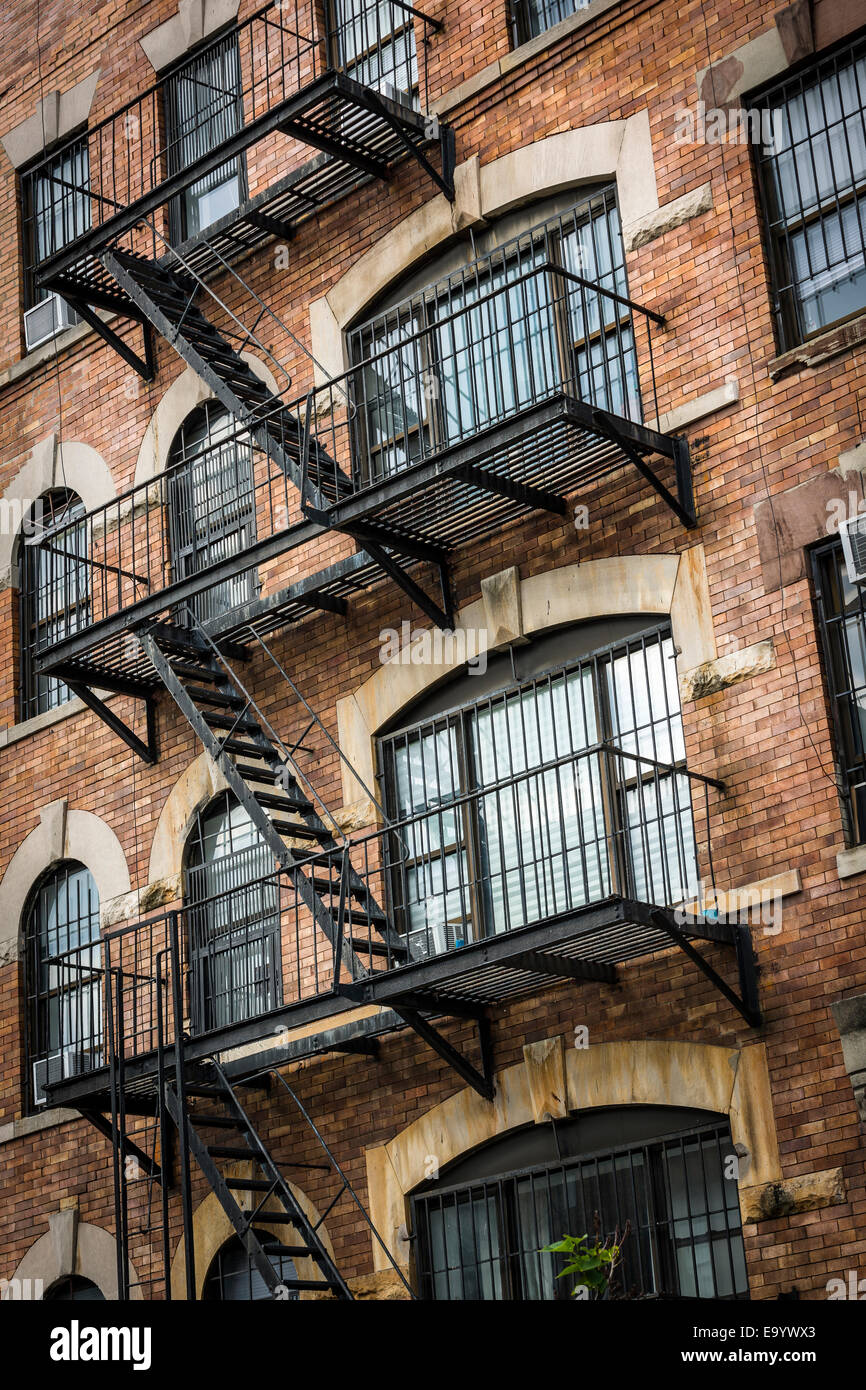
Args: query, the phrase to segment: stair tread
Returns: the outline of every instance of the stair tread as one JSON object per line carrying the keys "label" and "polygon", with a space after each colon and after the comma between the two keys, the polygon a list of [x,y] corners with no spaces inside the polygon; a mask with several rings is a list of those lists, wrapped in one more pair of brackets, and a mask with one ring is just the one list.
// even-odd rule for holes
{"label": "stair tread", "polygon": [[210,703],[220,706],[235,708],[242,708],[245,703],[243,697],[230,691],[211,690],[193,685],[188,685],[185,690],[196,703]]}
{"label": "stair tread", "polygon": [[273,1189],[277,1186],[275,1180],[261,1179],[253,1179],[228,1177],[223,1180],[229,1188],[233,1188],[241,1190],[258,1191],[267,1191]]}
{"label": "stair tread", "polygon": [[313,811],[313,804],[305,798],[299,797],[293,797],[287,794],[252,792],[256,800],[263,808],[288,811]]}
{"label": "stair tread", "polygon": [[271,817],[271,823],[279,833],[302,839],[312,839],[321,842],[332,837],[331,832],[327,827],[316,827],[310,826],[303,822],[291,822]]}
{"label": "stair tread", "polygon": [[314,1252],[311,1247],[300,1245],[271,1244],[267,1247],[265,1252],[268,1256],[277,1255],[294,1258],[314,1258]]}
{"label": "stair tread", "polygon": [[[336,1287],[335,1281],[321,1280],[309,1280],[290,1278],[281,1278],[280,1283],[286,1288],[303,1290],[326,1289],[331,1289]],[[271,1220],[270,1215],[266,1219]]]}
{"label": "stair tread", "polygon": [[280,761],[270,745],[266,747],[253,744],[232,737],[225,739],[222,743],[223,750],[232,753],[238,753],[242,755],[251,757],[260,756],[274,768],[280,765]]}
{"label": "stair tread", "polygon": [[221,713],[211,710],[203,710],[202,715],[206,723],[216,728],[232,730],[246,733],[264,735],[258,722],[251,716],[240,716],[230,713]]}
{"label": "stair tread", "polygon": [[204,1127],[211,1126],[224,1128],[245,1129],[245,1124],[239,1118],[216,1114],[192,1111],[190,1116],[195,1124]]}
{"label": "stair tread", "polygon": [[172,661],[172,670],[177,674],[195,680],[204,680],[216,685],[224,682],[226,678],[224,670],[215,663],[208,667],[194,665],[188,662],[178,661]]}
{"label": "stair tread", "polygon": [[246,780],[266,782],[273,787],[275,775],[271,767],[263,766],[253,766],[241,764],[236,764],[236,769],[240,776]]}
{"label": "stair tread", "polygon": [[396,943],[388,943],[382,940],[351,937],[347,941],[356,952],[380,956],[402,956],[406,954],[406,947]]}

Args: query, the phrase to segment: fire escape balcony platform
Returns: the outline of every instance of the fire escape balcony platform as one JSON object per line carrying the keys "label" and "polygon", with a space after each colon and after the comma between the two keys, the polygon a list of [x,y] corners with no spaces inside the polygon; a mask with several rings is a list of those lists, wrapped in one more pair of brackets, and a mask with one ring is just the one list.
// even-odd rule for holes
{"label": "fire escape balcony platform", "polygon": [[[289,237],[299,224],[373,179],[389,180],[393,166],[403,158],[414,157],[449,196],[453,193],[454,146],[450,129],[407,103],[370,89],[340,70],[330,69],[242,126],[235,134],[173,174],[152,177],[140,195],[127,199],[122,189],[84,188],[73,190],[95,207],[91,225],[32,268],[37,284],[93,306],[140,319],[140,311],[107,274],[100,261],[101,252],[136,233],[146,232],[156,212],[197,182],[266,137],[279,133],[319,151],[318,155],[251,198],[178,249],[186,264],[202,275],[218,270],[221,259],[234,259],[276,235]],[[157,236],[155,257],[172,266],[178,257]],[[442,153],[439,168],[427,157],[429,149],[438,144]],[[91,143],[99,138],[100,126],[88,134]]]}
{"label": "fire escape balcony platform", "polygon": [[[188,1065],[219,1054],[228,1075],[240,1081],[270,1066],[282,1066],[331,1053],[374,1055],[379,1039],[406,1026],[400,1016],[385,1007],[369,1017],[340,1022],[341,1014],[352,1014],[357,1007],[348,999],[332,993],[224,1027],[218,1031],[184,1039],[183,1056]],[[110,1108],[110,1072],[107,1064],[45,1086],[52,1105],[106,1113]],[[123,1060],[123,1086],[127,1113],[152,1115],[155,1109],[158,1075],[158,1056],[155,1048]],[[165,1075],[173,1075],[175,1065],[174,1048],[169,1044],[162,1059]],[[264,1049],[257,1045],[271,1037],[275,1047]],[[291,1037],[292,1030],[309,1029],[302,1037]]]}
{"label": "fire escape balcony platform", "polygon": [[[364,980],[341,986],[347,996],[358,1002],[446,1011],[453,1006],[482,1006],[500,1004],[534,994],[562,980],[616,982],[616,966],[681,944],[659,923],[662,916],[673,922],[673,914],[646,903],[618,897],[612,897],[537,924],[502,932],[455,949],[370,975]],[[737,947],[735,927],[691,916],[682,937]]]}
{"label": "fire escape balcony platform", "polygon": [[669,461],[675,471],[689,468],[686,442],[595,407],[589,402],[561,392],[420,461],[401,468],[336,503],[327,513],[330,526],[362,537],[365,526],[374,528],[380,541],[433,543],[449,551],[488,535],[535,510],[566,515],[566,499],[627,468],[637,468],[663,489],[667,500],[682,516],[689,508],[677,499],[678,479],[672,477],[670,490],[645,461],[653,455]]}
{"label": "fire escape balcony platform", "polygon": [[[113,691],[138,694],[161,688],[161,683],[134,636],[134,629],[142,626],[261,562],[314,542],[324,531],[316,522],[305,521],[258,541],[236,556],[227,557],[199,573],[177,581],[122,606],[93,622],[80,621],[79,629],[40,653],[35,664],[39,673]],[[210,637],[217,642],[232,641],[235,646],[252,643],[255,633],[264,634],[322,612],[344,614],[349,600],[383,581],[382,570],[363,550],[203,624]],[[92,589],[91,599],[102,596]]]}

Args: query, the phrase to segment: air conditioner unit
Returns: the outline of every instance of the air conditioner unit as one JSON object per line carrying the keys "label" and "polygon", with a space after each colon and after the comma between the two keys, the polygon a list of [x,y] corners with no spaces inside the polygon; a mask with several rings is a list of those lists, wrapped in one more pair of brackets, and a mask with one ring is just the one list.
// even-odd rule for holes
{"label": "air conditioner unit", "polygon": [[25,342],[27,350],[31,351],[54,337],[65,329],[80,322],[80,316],[57,294],[51,294],[24,313]]}
{"label": "air conditioner unit", "polygon": [[847,571],[849,580],[855,584],[866,584],[866,514],[858,514],[840,524],[840,532]]}
{"label": "air conditioner unit", "polygon": [[100,1064],[100,1054],[93,1049],[70,1046],[54,1052],[32,1064],[34,1104],[45,1105],[48,1099],[45,1093],[45,1087],[84,1073]]}

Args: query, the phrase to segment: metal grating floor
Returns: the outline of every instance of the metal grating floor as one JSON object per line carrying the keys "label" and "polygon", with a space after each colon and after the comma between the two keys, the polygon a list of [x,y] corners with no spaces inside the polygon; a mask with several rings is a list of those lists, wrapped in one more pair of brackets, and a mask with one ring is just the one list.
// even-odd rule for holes
{"label": "metal grating floor", "polygon": [[[589,407],[564,395],[528,410],[507,423],[475,435],[470,441],[420,464],[411,465],[355,494],[349,501],[335,504],[330,513],[335,528],[351,530],[352,523],[373,522],[383,541],[405,539],[452,549],[485,537],[535,509],[518,495],[520,486],[536,489],[562,501],[568,496],[634,464],[617,442],[587,427],[585,420]],[[641,452],[652,453],[658,436],[647,430]],[[493,491],[476,480],[481,469],[502,492]],[[503,495],[512,485],[515,496]]]}

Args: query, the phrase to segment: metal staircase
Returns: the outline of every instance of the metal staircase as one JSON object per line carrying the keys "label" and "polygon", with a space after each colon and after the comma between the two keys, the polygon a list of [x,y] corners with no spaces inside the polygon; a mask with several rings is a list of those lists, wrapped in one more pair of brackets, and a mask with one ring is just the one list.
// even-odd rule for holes
{"label": "metal staircase", "polygon": [[[303,425],[285,406],[279,396],[275,395],[194,302],[203,282],[182,268],[171,269],[130,251],[114,247],[101,252],[102,263],[148,321],[210,388],[215,396],[248,431],[252,439],[301,490],[301,457],[303,445]],[[315,447],[304,458],[308,485],[319,492],[321,501],[333,502],[353,491],[350,479]],[[251,332],[248,341],[260,346]]]}
{"label": "metal staircase", "polygon": [[318,813],[330,814],[312,791],[305,791],[294,758],[244,685],[228,658],[247,660],[247,653],[241,648],[218,649],[189,610],[186,626],[160,621],[137,633],[138,641],[157,674],[274,855],[278,864],[287,872],[298,895],[339,955],[352,981],[368,974],[377,955],[400,960],[409,956],[405,940],[395,933],[383,910],[350,862],[345,837],[342,844],[335,838],[336,822],[331,829]]}
{"label": "metal staircase", "polygon": [[[252,1261],[271,1293],[281,1297],[281,1290],[330,1292],[337,1299],[350,1300],[354,1297],[317,1232],[322,1221],[312,1224],[257,1132],[232,1085],[218,1061],[196,1066],[193,1079],[165,1083],[164,1093],[167,1109]],[[311,1261],[316,1266],[317,1278],[287,1276],[281,1265],[283,1259]],[[257,1226],[278,1224],[285,1228],[285,1240],[274,1244],[264,1244]],[[234,1194],[249,1193],[249,1206],[241,1206]],[[243,1164],[254,1174],[246,1177],[231,1170]],[[200,1100],[208,1102],[206,1110],[195,1103]]]}

